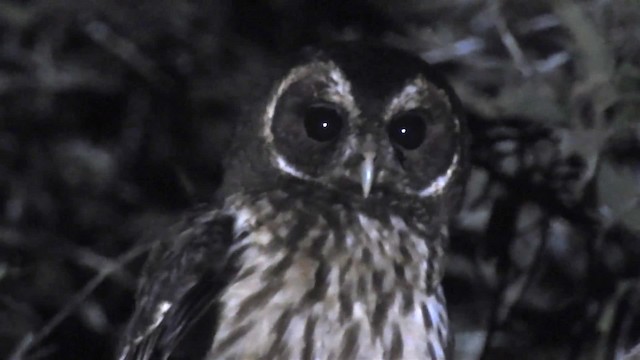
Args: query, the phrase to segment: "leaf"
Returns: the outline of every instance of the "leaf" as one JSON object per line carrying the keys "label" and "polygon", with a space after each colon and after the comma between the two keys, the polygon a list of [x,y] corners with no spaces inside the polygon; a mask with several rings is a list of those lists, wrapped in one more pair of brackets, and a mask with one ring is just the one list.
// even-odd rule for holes
{"label": "leaf", "polygon": [[640,231],[640,208],[639,204],[640,192],[640,173],[629,167],[616,166],[609,161],[603,161],[600,165],[597,181],[601,212],[613,222],[619,222],[626,226],[633,231]]}

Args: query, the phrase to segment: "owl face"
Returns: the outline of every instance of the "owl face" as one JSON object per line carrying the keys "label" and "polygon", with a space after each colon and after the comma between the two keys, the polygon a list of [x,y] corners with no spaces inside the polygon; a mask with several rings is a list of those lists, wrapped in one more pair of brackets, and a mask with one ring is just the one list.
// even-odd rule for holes
{"label": "owl face", "polygon": [[365,198],[371,195],[391,193],[421,198],[433,197],[443,193],[459,174],[463,159],[463,117],[454,94],[442,81],[437,80],[428,65],[416,57],[396,49],[345,44],[308,54],[277,83],[261,117],[260,135],[265,142],[271,163],[282,175],[315,182],[323,186],[352,193]]}

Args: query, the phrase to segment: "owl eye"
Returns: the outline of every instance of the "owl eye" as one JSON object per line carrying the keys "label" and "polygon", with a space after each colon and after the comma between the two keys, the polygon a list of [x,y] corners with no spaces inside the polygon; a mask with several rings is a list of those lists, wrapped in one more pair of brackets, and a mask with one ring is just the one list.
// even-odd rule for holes
{"label": "owl eye", "polygon": [[313,105],[306,109],[304,116],[304,125],[308,137],[317,141],[324,142],[330,141],[338,137],[343,126],[343,116],[338,110],[330,106],[323,104],[319,105]]}
{"label": "owl eye", "polygon": [[426,115],[418,111],[410,111],[394,117],[388,125],[387,128],[388,135],[392,142],[408,150],[413,150],[419,147],[425,139],[426,135]]}

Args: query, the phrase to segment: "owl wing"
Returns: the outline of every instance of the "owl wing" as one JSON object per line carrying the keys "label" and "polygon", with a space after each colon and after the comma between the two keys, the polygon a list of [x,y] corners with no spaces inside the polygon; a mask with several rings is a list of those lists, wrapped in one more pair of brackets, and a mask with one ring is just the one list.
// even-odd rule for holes
{"label": "owl wing", "polygon": [[158,242],[147,260],[136,296],[137,304],[121,344],[117,359],[122,360],[172,359],[203,359],[213,339],[215,329],[215,307],[217,300],[217,295],[225,285],[231,271],[225,260],[227,251],[233,239],[233,217],[212,211],[189,218],[173,228]]}

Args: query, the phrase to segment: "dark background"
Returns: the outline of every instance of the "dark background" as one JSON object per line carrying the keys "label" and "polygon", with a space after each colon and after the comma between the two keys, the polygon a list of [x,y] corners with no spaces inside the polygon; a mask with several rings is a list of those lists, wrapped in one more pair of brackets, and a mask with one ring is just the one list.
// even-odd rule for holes
{"label": "dark background", "polygon": [[284,55],[312,43],[368,38],[418,53],[448,77],[467,107],[472,136],[473,168],[462,213],[455,221],[445,285],[460,359],[604,359],[639,356],[640,259],[640,3],[634,0],[588,1],[491,1],[469,0],[398,1],[194,0],[91,1],[79,0],[0,0],[0,357],[11,359],[109,359],[133,305],[132,294],[145,249],[157,233],[186,209],[210,199],[221,178],[220,162],[244,107],[255,104],[271,66]]}

